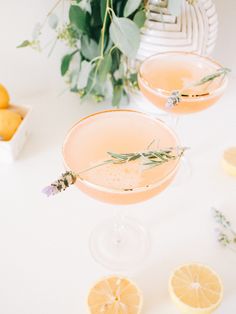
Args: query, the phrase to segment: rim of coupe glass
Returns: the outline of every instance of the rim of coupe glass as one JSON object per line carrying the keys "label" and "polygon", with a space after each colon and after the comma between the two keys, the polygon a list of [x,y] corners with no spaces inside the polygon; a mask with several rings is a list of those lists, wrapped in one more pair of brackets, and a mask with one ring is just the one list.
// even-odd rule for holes
{"label": "rim of coupe glass", "polygon": [[[180,166],[180,160],[179,158],[174,168],[171,169],[165,176],[165,177],[158,181],[147,186],[138,187],[128,190],[109,188],[102,185],[96,184],[88,180],[82,178],[78,176],[76,180],[87,186],[99,191],[111,193],[122,194],[131,194],[136,192],[140,192],[150,190],[158,187],[172,177]],[[71,133],[77,125],[86,120],[97,115],[114,112],[131,112],[140,114],[146,116],[154,121],[157,121],[163,125],[172,135],[175,138],[177,146],[180,146],[180,142],[175,132],[161,120],[155,117],[150,114],[136,110],[130,109],[107,109],[109,110],[104,110],[94,113],[82,118],[71,127],[67,134],[63,144],[62,149],[63,162],[66,169],[73,172],[73,169],[70,168],[65,159],[65,155],[64,153],[66,144],[69,137]]]}
{"label": "rim of coupe glass", "polygon": [[[143,76],[141,72],[142,72],[142,68],[145,64],[147,62],[159,56],[171,54],[188,55],[196,56],[200,59],[207,61],[214,65],[218,67],[222,67],[222,65],[213,59],[207,56],[203,56],[198,54],[194,52],[174,51],[171,51],[167,52],[163,52],[155,54],[145,59],[141,64],[138,73],[139,78],[140,78],[145,86],[150,90],[155,93],[166,97],[170,96],[173,91],[171,91],[159,88],[153,88],[146,80]],[[181,96],[185,101],[196,101],[196,99],[200,100],[203,99],[205,100],[214,96],[217,94],[219,94],[224,90],[227,85],[228,81],[228,77],[226,76],[225,76],[220,86],[207,94],[208,95],[198,96],[189,96],[185,95]]]}

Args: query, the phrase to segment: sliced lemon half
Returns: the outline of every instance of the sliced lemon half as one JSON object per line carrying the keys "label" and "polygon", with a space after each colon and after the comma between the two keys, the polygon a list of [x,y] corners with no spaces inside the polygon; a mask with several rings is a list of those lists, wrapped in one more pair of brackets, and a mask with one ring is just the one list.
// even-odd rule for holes
{"label": "sliced lemon half", "polygon": [[122,277],[115,276],[111,276],[101,280],[94,285],[91,289],[89,293],[87,302],[90,314],[140,314],[143,300],[141,292],[135,284],[126,278]]}
{"label": "sliced lemon half", "polygon": [[221,281],[218,275],[210,268],[206,266],[199,264],[188,264],[180,267],[173,272],[170,278],[169,283],[169,289],[170,295],[173,301],[179,309],[181,313],[196,314],[209,314],[213,312],[220,304],[222,300],[223,296],[223,286]]}

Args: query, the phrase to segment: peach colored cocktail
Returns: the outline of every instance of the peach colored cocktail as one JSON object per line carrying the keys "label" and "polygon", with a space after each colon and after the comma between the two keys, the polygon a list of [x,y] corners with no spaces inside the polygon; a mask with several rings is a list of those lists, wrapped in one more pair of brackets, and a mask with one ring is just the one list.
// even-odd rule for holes
{"label": "peach colored cocktail", "polygon": [[127,153],[128,152],[144,152],[152,141],[152,148],[157,147],[159,149],[171,147],[175,147],[179,144],[176,136],[163,122],[143,113],[129,110],[110,110],[97,113],[83,119],[76,124],[70,131],[65,141],[63,148],[63,153],[65,164],[67,169],[79,174],[76,184],[78,188],[92,197],[102,201],[117,204],[127,204],[143,201],[159,193],[168,186],[174,177],[178,168],[179,159],[172,160],[157,167],[149,168],[140,165],[140,160],[127,163],[117,164],[105,164],[95,168],[109,158],[107,152]]}
{"label": "peach colored cocktail", "polygon": [[[194,53],[180,52],[167,52],[165,53],[161,53],[148,58],[141,64],[138,77],[139,86],[144,96],[159,108],[165,111],[170,111],[176,114],[183,114],[194,113],[206,109],[215,103],[222,95],[227,84],[227,77],[222,75],[212,80],[207,81],[206,83],[195,86],[195,83],[200,81],[205,77],[217,72],[220,69],[224,69],[221,65],[211,59]],[[167,104],[168,99],[173,91],[181,91],[181,101],[170,109]]]}
{"label": "peach colored cocktail", "polygon": [[[79,121],[69,132],[64,142],[63,151],[64,162],[68,172],[56,185],[63,190],[71,183],[76,185],[79,189],[95,199],[114,204],[129,204],[143,201],[161,192],[170,184],[177,172],[184,149],[180,147],[176,136],[172,130],[166,126],[163,122],[144,113],[130,110],[109,110],[93,114]],[[105,266],[114,270],[122,270],[131,268],[148,255],[149,239],[145,228],[134,220],[122,215],[119,210],[113,219],[109,219],[95,228],[90,237],[90,248],[92,255],[96,261]]]}

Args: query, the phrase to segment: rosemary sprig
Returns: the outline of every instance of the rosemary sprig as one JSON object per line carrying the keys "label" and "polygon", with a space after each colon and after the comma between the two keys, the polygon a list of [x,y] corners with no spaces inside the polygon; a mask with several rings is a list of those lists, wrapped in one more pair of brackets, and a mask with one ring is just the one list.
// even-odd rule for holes
{"label": "rosemary sprig", "polygon": [[[152,150],[148,150],[139,152],[129,153],[124,153],[106,152],[111,158],[104,161],[96,165],[76,173],[69,171],[65,173],[56,181],[45,188],[41,191],[47,195],[47,196],[51,196],[61,192],[67,189],[67,188],[75,183],[77,178],[80,177],[81,179],[81,174],[92,170],[98,167],[108,164],[112,164],[116,165],[121,164],[132,162],[140,160],[142,166],[146,169],[150,169],[161,165],[168,162],[182,157],[187,148],[185,147],[171,147],[166,149]],[[150,148],[150,143],[147,147]]]}
{"label": "rosemary sprig", "polygon": [[208,95],[208,93],[198,94],[194,95],[190,95],[183,92],[187,90],[187,89],[203,85],[207,83],[211,83],[213,81],[217,78],[222,77],[223,80],[224,78],[231,70],[228,68],[221,67],[215,72],[205,76],[198,81],[190,84],[189,86],[185,87],[181,90],[178,90],[172,91],[170,96],[169,96],[167,100],[166,107],[167,109],[171,109],[177,105],[182,101],[182,96],[200,97],[201,96]]}
{"label": "rosemary sprig", "polygon": [[43,189],[42,192],[48,196],[52,196],[60,192],[65,191],[68,187],[72,185],[76,182],[77,176],[76,174],[70,171],[65,172],[67,173],[62,174],[60,178],[48,186]]}
{"label": "rosemary sprig", "polygon": [[157,150],[151,150],[140,152],[130,153],[120,154],[112,152],[107,152],[110,157],[112,157],[112,159],[107,160],[107,162],[111,162],[114,164],[120,164],[129,162],[141,159],[141,163],[143,166],[147,166],[146,170],[147,169],[161,165],[171,160],[173,160],[181,157],[184,153],[187,148],[185,147],[174,147],[165,149]]}
{"label": "rosemary sprig", "polygon": [[192,85],[195,86],[199,86],[211,81],[212,81],[221,76],[224,78],[231,70],[229,68],[225,68],[223,67],[218,69],[217,70],[217,71],[211,74],[207,75],[200,80],[194,84]]}
{"label": "rosemary sprig", "polygon": [[215,208],[212,208],[214,218],[219,227],[217,228],[216,229],[217,235],[217,239],[220,244],[226,247],[228,247],[232,250],[236,252],[236,232],[232,227],[231,223],[226,217],[223,213]]}

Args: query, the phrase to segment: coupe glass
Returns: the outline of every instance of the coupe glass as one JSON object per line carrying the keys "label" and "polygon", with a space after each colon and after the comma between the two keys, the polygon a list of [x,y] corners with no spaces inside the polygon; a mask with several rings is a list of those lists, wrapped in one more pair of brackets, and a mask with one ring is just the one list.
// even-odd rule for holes
{"label": "coupe glass", "polygon": [[[204,110],[216,103],[223,94],[227,84],[228,80],[226,76],[222,76],[215,79],[200,86],[194,87],[192,85],[204,77],[215,72],[223,66],[208,57],[202,56],[195,53],[185,52],[166,52],[154,55],[144,60],[139,69],[138,80],[141,91],[146,98],[153,104],[160,109],[175,115],[189,114]],[[167,101],[173,91],[182,91],[181,102],[171,108],[167,105]]]}
{"label": "coupe glass", "polygon": [[179,147],[179,141],[175,133],[163,122],[147,114],[132,110],[117,110],[104,111],[93,114],[82,119],[72,127],[65,140],[63,147],[63,155],[65,166],[68,170],[80,174],[75,184],[82,191],[94,199],[116,205],[117,210],[113,218],[107,220],[96,227],[90,236],[90,249],[95,260],[108,268],[115,270],[123,270],[132,268],[146,257],[150,246],[148,233],[143,226],[134,219],[128,218],[123,212],[124,205],[133,204],[144,201],[158,194],[169,186],[176,175],[180,165],[180,158],[175,159],[156,167],[145,169],[139,161],[135,161],[119,164],[107,163],[103,164],[104,160],[110,159],[107,152],[126,153],[138,152],[156,148],[161,149],[173,147]]}

